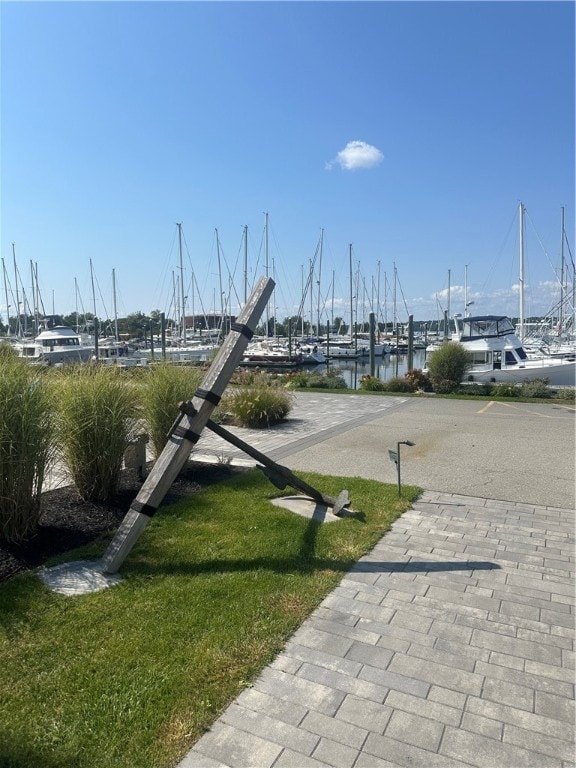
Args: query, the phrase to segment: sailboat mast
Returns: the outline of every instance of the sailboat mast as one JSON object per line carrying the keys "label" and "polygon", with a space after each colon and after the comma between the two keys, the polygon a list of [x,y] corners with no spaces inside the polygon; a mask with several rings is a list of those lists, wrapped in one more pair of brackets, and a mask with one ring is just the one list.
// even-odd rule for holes
{"label": "sailboat mast", "polygon": [[[93,303],[93,320],[95,326],[96,320],[96,299],[95,294],[94,277],[92,259],[89,260],[90,267],[91,283]],[[95,332],[96,334],[96,327]]]}
{"label": "sailboat mast", "polygon": [[380,285],[381,277],[380,273],[381,269],[381,263],[378,259],[377,266],[377,273],[376,296],[376,309],[377,313],[376,315],[377,321],[378,335],[378,339],[380,339],[380,331],[379,322],[381,319],[380,294]]}
{"label": "sailboat mast", "polygon": [[10,309],[8,290],[8,281],[5,263],[2,257],[2,265],[4,282],[5,296],[6,305],[7,329],[7,337],[11,336],[10,335],[10,324],[9,307]]}
{"label": "sailboat mast", "polygon": [[349,244],[349,282],[350,304],[350,337],[352,340],[352,335],[354,331],[353,298],[353,281],[352,258],[352,244]]}
{"label": "sailboat mast", "polygon": [[309,261],[309,276],[308,281],[310,288],[310,335],[314,334],[313,333],[313,324],[314,320],[313,305],[313,289],[314,267],[314,262],[311,258]]}
{"label": "sailboat mast", "polygon": [[393,289],[393,332],[395,336],[397,332],[397,268],[394,262],[393,269],[394,278]]}
{"label": "sailboat mast", "polygon": [[303,306],[305,294],[304,293],[304,266],[302,263],[301,268],[301,290],[302,302],[300,308],[300,317],[301,333],[301,337],[304,338],[304,315]]}
{"label": "sailboat mast", "polygon": [[248,284],[248,227],[246,224],[244,227],[244,306],[247,302],[248,293],[247,295]]}
{"label": "sailboat mast", "polygon": [[[266,211],[265,216],[265,275],[268,279],[269,273],[269,266],[268,262],[269,254],[268,229],[268,214]],[[269,308],[269,300],[266,305],[266,337],[270,336],[269,335],[269,321],[270,317]]]}
{"label": "sailboat mast", "polygon": [[220,253],[220,246],[218,232],[217,227],[215,230],[216,237],[217,255],[218,264],[219,284],[220,297],[221,311],[221,320],[220,322],[221,328],[220,332],[223,339],[224,335],[224,293],[222,287],[222,275]]}
{"label": "sailboat mast", "polygon": [[334,327],[334,317],[335,285],[335,271],[333,268],[332,273],[332,280],[331,303],[331,329],[333,333]]}
{"label": "sailboat mast", "polygon": [[519,207],[519,285],[519,336],[521,341],[524,340],[524,330],[525,326],[524,311],[524,207],[521,201]]}
{"label": "sailboat mast", "polygon": [[115,339],[117,343],[119,341],[118,324],[116,291],[115,268],[113,268],[112,271],[113,296],[114,320],[115,334]]}
{"label": "sailboat mast", "polygon": [[192,331],[194,335],[196,327],[195,322],[196,324],[195,317],[196,314],[195,309],[195,275],[194,270],[191,266],[191,279],[190,283],[191,293],[191,303],[192,325]]}
{"label": "sailboat mast", "polygon": [[183,261],[182,254],[182,222],[177,223],[178,230],[179,250],[180,287],[181,311],[181,319],[180,323],[181,329],[181,336],[185,341],[186,333],[185,308],[184,281]]}
{"label": "sailboat mast", "polygon": [[78,278],[74,277],[75,293],[75,303],[76,325],[76,333],[79,333],[79,324],[78,301],[78,290],[77,279]]}
{"label": "sailboat mast", "polygon": [[37,302],[36,285],[34,273],[34,265],[32,260],[30,260],[31,287],[32,293],[32,305],[34,317],[35,334],[38,334],[38,313]]}
{"label": "sailboat mast", "polygon": [[384,326],[385,334],[388,334],[388,293],[389,285],[387,276],[387,272],[385,270],[384,275]]}
{"label": "sailboat mast", "polygon": [[22,336],[22,327],[20,309],[20,301],[18,287],[18,275],[15,252],[15,244],[13,241],[12,246],[13,258],[13,262],[15,277],[16,306],[16,312],[18,335]]}
{"label": "sailboat mast", "polygon": [[320,248],[319,255],[318,282],[317,280],[318,290],[317,313],[317,329],[316,334],[319,338],[320,334],[320,319],[321,307],[320,309],[321,301],[321,274],[322,266],[323,246],[323,242],[324,230],[321,228]]}
{"label": "sailboat mast", "polygon": [[565,270],[564,249],[564,206],[561,207],[561,266],[560,289],[559,330],[560,334],[564,329],[564,307],[566,299]]}
{"label": "sailboat mast", "polygon": [[451,314],[451,271],[452,270],[448,269],[448,285],[447,308],[447,321],[446,338],[449,338],[450,334]]}

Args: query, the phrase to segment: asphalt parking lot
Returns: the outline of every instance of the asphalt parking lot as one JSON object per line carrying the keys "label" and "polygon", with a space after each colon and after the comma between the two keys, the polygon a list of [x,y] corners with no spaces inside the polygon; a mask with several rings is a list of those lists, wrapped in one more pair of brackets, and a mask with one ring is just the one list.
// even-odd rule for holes
{"label": "asphalt parking lot", "polygon": [[575,507],[575,430],[574,407],[562,405],[410,398],[371,421],[332,438],[323,450],[322,444],[291,455],[286,463],[291,469],[306,469],[331,474],[341,474],[343,467],[350,466],[352,473],[393,483],[396,478],[396,466],[388,459],[388,449],[395,449],[398,441],[409,440],[415,443],[415,447],[401,446],[401,477],[403,483],[415,484],[430,490],[567,508]]}
{"label": "asphalt parking lot", "polygon": [[[411,440],[415,447],[401,446],[401,483],[416,485],[429,490],[573,509],[575,505],[575,411],[574,405],[421,398],[383,397],[297,392],[293,410],[287,425],[262,432],[242,430],[242,437],[272,458],[293,470],[306,470],[333,475],[360,476],[385,482],[397,482],[396,465],[389,460],[388,450],[396,450],[398,441]],[[206,434],[198,448],[219,453],[233,453],[227,445]]]}

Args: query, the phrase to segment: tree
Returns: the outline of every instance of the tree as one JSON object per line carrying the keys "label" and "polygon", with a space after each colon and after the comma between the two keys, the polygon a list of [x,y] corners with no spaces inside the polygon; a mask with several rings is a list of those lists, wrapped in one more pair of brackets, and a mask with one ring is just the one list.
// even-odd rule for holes
{"label": "tree", "polygon": [[132,337],[143,337],[145,331],[148,332],[150,325],[150,317],[139,311],[138,312],[132,313],[127,316],[122,323],[122,332],[127,333]]}
{"label": "tree", "polygon": [[347,335],[349,331],[349,327],[344,321],[343,317],[335,317],[332,325],[331,332],[332,334],[343,335]]}

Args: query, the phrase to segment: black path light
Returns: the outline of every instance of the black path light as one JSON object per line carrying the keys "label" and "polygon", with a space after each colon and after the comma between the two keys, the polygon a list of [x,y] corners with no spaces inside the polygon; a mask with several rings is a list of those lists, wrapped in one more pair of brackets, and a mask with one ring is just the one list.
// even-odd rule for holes
{"label": "black path light", "polygon": [[399,497],[401,497],[401,456],[400,445],[406,445],[411,447],[415,446],[415,443],[409,440],[397,442],[397,451],[390,450],[388,451],[390,460],[396,464],[397,471],[398,493]]}

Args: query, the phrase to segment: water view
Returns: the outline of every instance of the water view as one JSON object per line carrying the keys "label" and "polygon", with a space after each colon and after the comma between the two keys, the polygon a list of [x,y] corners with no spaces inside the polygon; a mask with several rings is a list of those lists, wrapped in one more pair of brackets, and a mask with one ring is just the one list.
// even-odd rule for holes
{"label": "water view", "polygon": [[[359,389],[362,376],[371,374],[369,358],[351,360],[341,359],[334,359],[325,364],[316,366],[310,369],[320,373],[325,373],[328,369],[339,371],[344,378],[348,387],[354,389]],[[387,355],[375,357],[374,375],[382,381],[386,381],[397,376],[402,376],[408,371],[407,355]],[[420,370],[425,364],[425,350],[415,350],[413,356],[413,367]]]}

